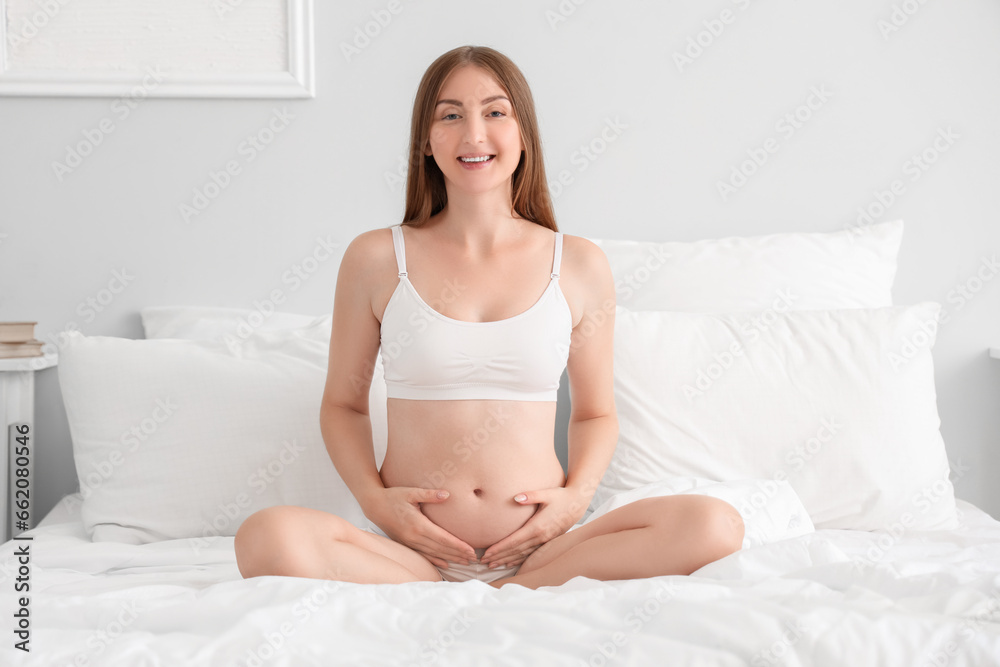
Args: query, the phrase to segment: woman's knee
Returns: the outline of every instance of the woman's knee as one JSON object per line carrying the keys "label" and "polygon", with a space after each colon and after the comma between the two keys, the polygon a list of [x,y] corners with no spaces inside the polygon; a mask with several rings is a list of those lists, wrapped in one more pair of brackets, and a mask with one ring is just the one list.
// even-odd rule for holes
{"label": "woman's knee", "polygon": [[693,564],[699,567],[724,557],[741,549],[744,537],[744,525],[741,515],[731,504],[715,497],[697,494],[679,494],[679,495],[647,499],[653,525],[657,526],[665,541],[676,541],[680,536],[677,531],[681,531],[694,559]]}
{"label": "woman's knee", "polygon": [[247,517],[238,528],[234,540],[234,548],[238,567],[243,578],[266,574],[267,561],[274,559],[274,553],[286,540],[280,539],[280,533],[287,529],[287,522],[283,521],[284,515],[289,514],[284,506],[275,506],[260,510]]}
{"label": "woman's knee", "polygon": [[[306,557],[310,542],[317,536],[309,527],[309,515],[318,511],[306,508],[282,505],[270,507],[258,511],[246,518],[237,531],[234,542],[237,564],[241,574],[245,578],[256,576],[273,575],[294,576],[301,568],[301,560]],[[331,515],[325,526],[329,538],[338,539],[341,519]]]}
{"label": "woman's knee", "polygon": [[699,518],[699,522],[702,533],[702,540],[705,546],[708,562],[712,562],[740,550],[743,544],[745,532],[745,526],[741,515],[730,503],[714,497],[703,496],[704,499]]}

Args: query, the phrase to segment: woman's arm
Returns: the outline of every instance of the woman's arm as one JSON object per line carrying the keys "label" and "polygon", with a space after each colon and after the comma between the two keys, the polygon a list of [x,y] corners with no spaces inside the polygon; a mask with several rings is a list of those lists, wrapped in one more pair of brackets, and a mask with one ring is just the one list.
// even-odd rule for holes
{"label": "woman's arm", "polygon": [[320,413],[321,432],[328,452],[338,472],[367,515],[379,491],[385,491],[376,466],[368,401],[372,375],[380,338],[379,323],[371,308],[371,267],[379,263],[371,260],[376,232],[366,232],[355,238],[345,251],[338,274],[333,311],[328,371]]}
{"label": "woman's arm", "polygon": [[371,423],[369,415],[351,408],[324,402],[320,415],[321,432],[329,455],[341,477],[361,506],[367,517],[370,513],[373,503],[377,502],[378,492],[385,489],[377,470],[375,463]]}
{"label": "woman's arm", "polygon": [[565,488],[572,492],[572,502],[569,509],[574,524],[582,517],[590,503],[603,475],[611,460],[618,437],[618,417],[612,412],[584,419],[572,417],[568,427],[568,473]]}

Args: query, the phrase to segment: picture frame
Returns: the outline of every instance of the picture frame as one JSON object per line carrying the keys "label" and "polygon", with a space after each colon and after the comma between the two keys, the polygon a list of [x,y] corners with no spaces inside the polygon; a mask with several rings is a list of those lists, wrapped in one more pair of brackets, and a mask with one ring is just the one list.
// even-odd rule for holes
{"label": "picture frame", "polygon": [[[110,0],[0,0],[0,96],[245,98],[315,98],[313,26],[313,0],[141,0],[129,5],[132,14],[119,20],[110,14],[116,3]],[[278,15],[285,18],[283,31],[268,29],[258,18]],[[221,20],[209,26],[205,19],[209,7]],[[266,63],[268,67],[250,66],[246,63]],[[185,23],[185,14],[195,19]],[[258,20],[247,28],[250,18]],[[13,13],[20,20],[8,20]],[[237,20],[225,20],[232,13]]]}

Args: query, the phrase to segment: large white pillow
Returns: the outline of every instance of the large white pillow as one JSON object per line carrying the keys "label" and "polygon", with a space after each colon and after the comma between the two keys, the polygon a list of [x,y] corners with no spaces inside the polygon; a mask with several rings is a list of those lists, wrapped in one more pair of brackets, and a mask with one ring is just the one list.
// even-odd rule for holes
{"label": "large white pillow", "polygon": [[293,329],[311,325],[318,316],[283,312],[275,310],[271,302],[259,302],[256,309],[206,306],[149,306],[142,309],[140,313],[146,338],[225,339],[231,338],[239,341],[258,331],[273,331]]}
{"label": "large white pillow", "polygon": [[[332,315],[315,316],[277,311],[264,304],[255,309],[196,306],[152,306],[143,308],[140,312],[146,338],[180,338],[194,340],[220,340],[225,342],[237,352],[243,340],[257,331],[288,331],[322,324],[328,332],[332,325]],[[387,397],[381,355],[376,355],[369,396],[369,413],[372,424],[373,442],[376,464],[380,468],[386,455],[388,434]]]}
{"label": "large white pillow", "polygon": [[606,254],[615,280],[617,305],[634,310],[665,310],[691,312],[741,312],[767,309],[777,302],[796,310],[882,307],[892,305],[891,290],[897,267],[897,258],[903,231],[903,222],[898,220],[827,233],[790,233],[684,242],[653,242],[626,240],[592,239]]}
{"label": "large white pillow", "polygon": [[954,494],[937,410],[932,355],[939,304],[927,302],[918,305],[869,309],[711,314],[616,310],[614,378],[620,435],[613,459],[591,503],[594,508],[617,493],[680,475],[724,481],[752,478],[788,480],[800,496],[816,527],[873,530],[897,525],[928,530],[955,526]]}
{"label": "large white pillow", "polygon": [[319,428],[319,411],[327,368],[331,322],[319,318],[312,326],[284,331],[259,331],[246,338],[236,351],[221,340],[136,340],[69,333],[62,348],[58,373],[72,438],[75,462],[83,496],[82,519],[93,540],[138,543],[175,538],[234,534],[242,521],[254,511],[277,504],[294,504],[335,513],[360,526],[365,525],[362,511],[330,461]]}

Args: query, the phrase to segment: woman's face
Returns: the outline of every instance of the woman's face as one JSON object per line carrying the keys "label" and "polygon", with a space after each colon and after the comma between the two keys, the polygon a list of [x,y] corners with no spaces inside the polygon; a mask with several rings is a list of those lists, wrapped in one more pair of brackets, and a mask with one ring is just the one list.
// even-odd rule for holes
{"label": "woman's face", "polygon": [[469,65],[454,70],[446,79],[439,94],[429,134],[429,149],[425,154],[433,156],[444,177],[447,189],[451,191],[455,188],[471,193],[484,193],[502,188],[509,195],[511,177],[519,162],[524,147],[508,96],[489,72],[476,66]]}

